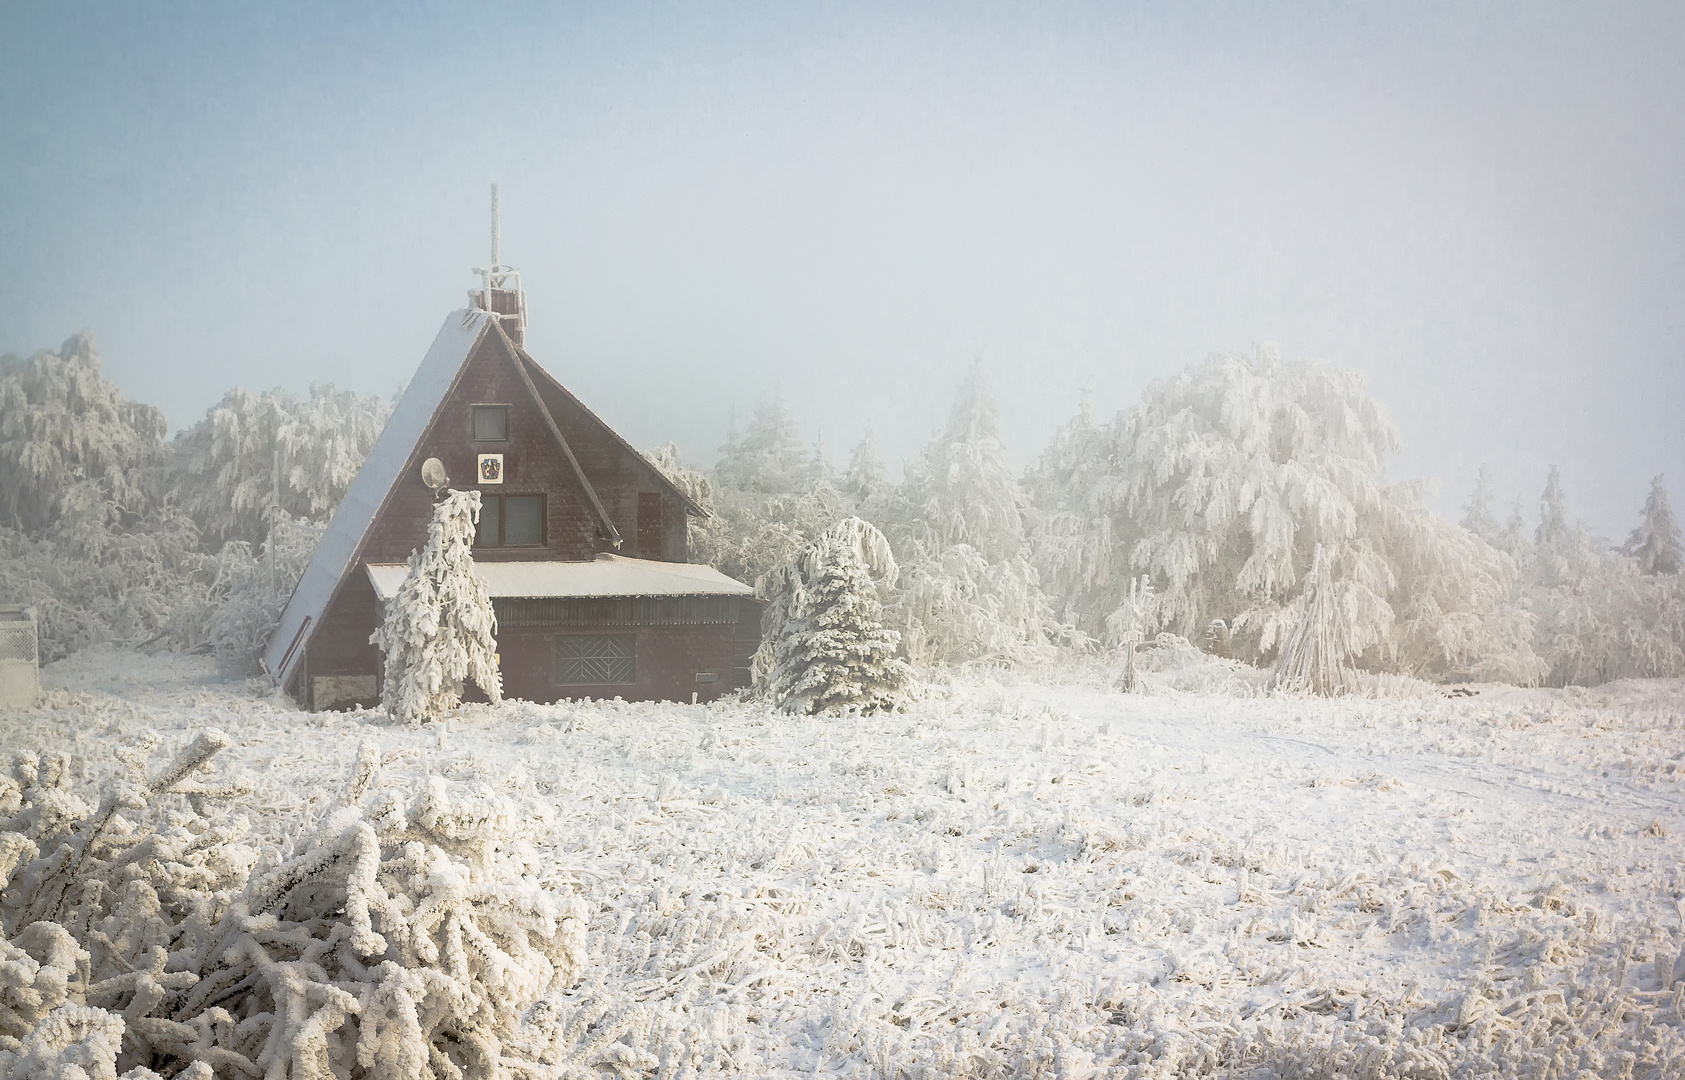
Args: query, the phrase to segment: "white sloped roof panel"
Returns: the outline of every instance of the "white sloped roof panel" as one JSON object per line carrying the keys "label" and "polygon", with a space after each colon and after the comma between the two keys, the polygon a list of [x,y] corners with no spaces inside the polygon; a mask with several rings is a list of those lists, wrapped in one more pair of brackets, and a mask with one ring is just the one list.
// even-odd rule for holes
{"label": "white sloped roof panel", "polygon": [[265,667],[282,686],[291,678],[304,652],[296,646],[308,637],[309,625],[320,619],[359,550],[367,530],[489,322],[487,312],[465,308],[450,313],[332,519],[265,650]]}
{"label": "white sloped roof panel", "polygon": [[[486,583],[489,594],[494,598],[724,596],[754,596],[754,589],[704,565],[634,559],[605,553],[589,561],[476,562],[475,573]],[[403,563],[365,563],[365,569],[379,598],[384,601],[395,595],[408,569]]]}

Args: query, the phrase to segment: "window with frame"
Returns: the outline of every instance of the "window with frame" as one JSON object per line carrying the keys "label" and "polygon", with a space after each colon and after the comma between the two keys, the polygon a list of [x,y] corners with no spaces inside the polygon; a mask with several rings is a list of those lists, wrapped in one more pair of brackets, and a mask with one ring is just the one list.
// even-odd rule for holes
{"label": "window with frame", "polygon": [[636,682],[636,634],[563,634],[556,637],[556,682],[561,685],[586,686],[625,685]]}
{"label": "window with frame", "polygon": [[475,547],[535,547],[545,545],[545,496],[540,495],[483,495],[479,522],[475,542]]}
{"label": "window with frame", "polygon": [[503,442],[508,440],[509,424],[509,408],[505,405],[473,405],[471,409],[471,437],[474,442]]}

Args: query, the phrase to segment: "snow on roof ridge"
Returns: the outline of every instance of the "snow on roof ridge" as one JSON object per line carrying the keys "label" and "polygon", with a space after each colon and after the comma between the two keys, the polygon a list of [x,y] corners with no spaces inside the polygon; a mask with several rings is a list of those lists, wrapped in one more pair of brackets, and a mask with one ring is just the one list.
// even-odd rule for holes
{"label": "snow on roof ridge", "polygon": [[[475,573],[486,583],[490,596],[512,598],[648,596],[753,596],[753,589],[704,564],[664,562],[603,553],[590,560],[535,560],[476,562]],[[407,571],[406,563],[363,563],[364,568],[380,600],[394,596]]]}
{"label": "snow on roof ridge", "polygon": [[493,319],[484,311],[466,308],[450,312],[335,514],[287,605],[263,655],[264,665],[279,686],[288,683],[303,655],[298,646],[308,635],[308,626],[321,618],[356,559],[369,528],[449,392],[476,343]]}

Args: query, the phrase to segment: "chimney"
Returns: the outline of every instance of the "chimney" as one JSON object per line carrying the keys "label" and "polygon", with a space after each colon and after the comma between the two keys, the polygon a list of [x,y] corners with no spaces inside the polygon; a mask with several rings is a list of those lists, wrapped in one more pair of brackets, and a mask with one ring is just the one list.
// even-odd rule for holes
{"label": "chimney", "polygon": [[524,333],[526,326],[526,306],[519,271],[500,263],[500,213],[498,184],[491,184],[492,229],[492,265],[474,268],[473,272],[482,277],[482,288],[469,291],[470,305],[498,317],[503,330],[516,345],[524,346]]}

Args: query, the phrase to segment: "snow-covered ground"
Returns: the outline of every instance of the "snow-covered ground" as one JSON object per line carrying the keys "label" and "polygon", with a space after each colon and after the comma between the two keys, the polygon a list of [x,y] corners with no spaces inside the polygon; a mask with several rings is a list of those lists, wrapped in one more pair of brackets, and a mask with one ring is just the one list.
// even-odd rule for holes
{"label": "snow-covered ground", "polygon": [[0,710],[6,751],[71,750],[91,783],[118,769],[111,752],[150,727],[173,749],[188,732],[215,725],[234,738],[225,759],[258,785],[249,810],[278,856],[338,792],[363,739],[382,748],[388,774],[414,786],[427,770],[464,783],[484,782],[538,806],[552,884],[582,890],[594,906],[583,1000],[686,1026],[704,1072],[813,1076],[1578,1076],[1685,1076],[1685,682],[1643,681],[1561,691],[1483,687],[1467,698],[1418,685],[1397,697],[1327,700],[1185,694],[1108,692],[1100,672],[1070,671],[1037,683],[961,683],[935,690],[905,714],[834,719],[782,716],[755,705],[588,704],[468,706],[444,725],[396,727],[379,715],[299,713],[259,682],[222,682],[205,659],[91,651],[46,668],[42,708]]}

